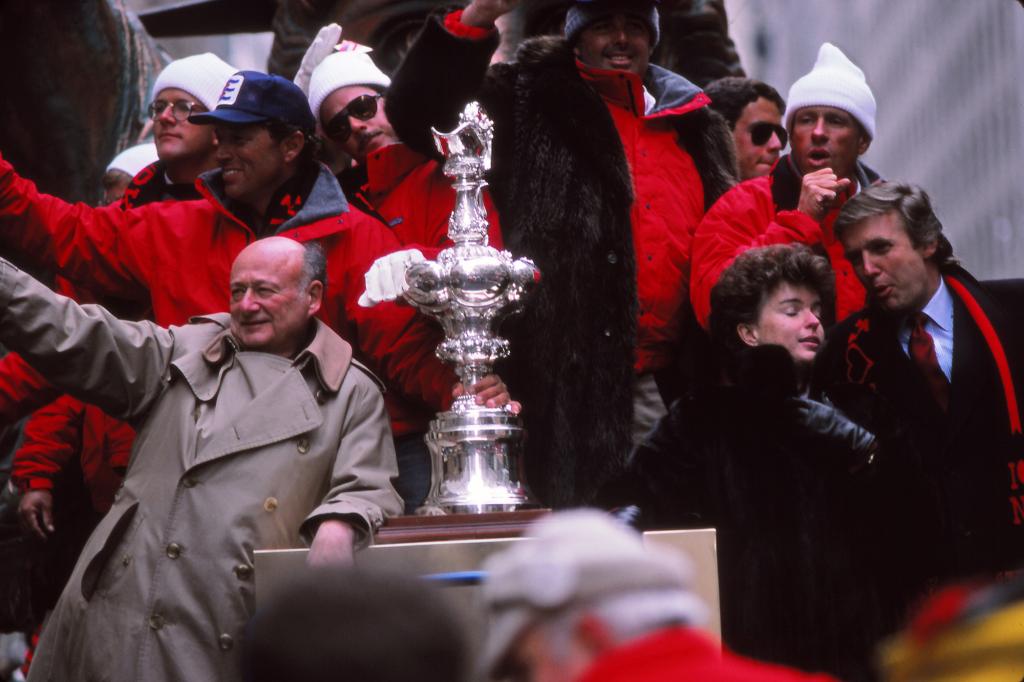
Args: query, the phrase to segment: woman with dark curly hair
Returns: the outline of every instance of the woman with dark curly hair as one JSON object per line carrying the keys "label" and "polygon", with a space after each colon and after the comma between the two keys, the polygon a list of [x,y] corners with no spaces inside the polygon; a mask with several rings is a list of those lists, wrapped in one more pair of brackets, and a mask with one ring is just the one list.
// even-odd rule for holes
{"label": "woman with dark curly hair", "polygon": [[711,334],[726,373],[734,373],[748,348],[770,345],[780,346],[788,352],[793,363],[796,381],[801,392],[806,388],[814,359],[824,339],[823,319],[832,319],[831,303],[834,299],[834,276],[828,261],[800,245],[775,245],[746,251],[726,270],[712,291]]}
{"label": "woman with dark curly hair", "polygon": [[814,399],[806,392],[812,366],[824,338],[823,321],[829,319],[834,283],[828,262],[802,245],[776,245],[746,251],[726,270],[712,293],[711,336],[720,361],[720,379],[712,385],[697,386],[677,402],[632,458],[628,474],[608,488],[607,504],[639,504],[645,527],[717,527],[723,640],[730,647],[743,655],[833,674],[849,682],[872,679],[871,651],[880,638],[897,627],[904,611],[900,567],[876,535],[893,521],[884,515],[892,497],[890,469],[879,467],[877,439],[826,401]]}

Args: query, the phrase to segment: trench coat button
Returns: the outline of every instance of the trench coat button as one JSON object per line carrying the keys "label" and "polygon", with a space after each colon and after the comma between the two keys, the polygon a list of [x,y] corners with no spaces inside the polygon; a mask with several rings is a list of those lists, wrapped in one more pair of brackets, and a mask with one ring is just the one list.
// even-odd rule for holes
{"label": "trench coat button", "polygon": [[603,332],[604,336],[606,337],[610,337],[612,336],[612,332],[610,328],[606,328]]}
{"label": "trench coat button", "polygon": [[273,512],[278,506],[278,500],[274,497],[268,497],[264,503],[264,509],[268,512]]}
{"label": "trench coat button", "polygon": [[122,566],[127,567],[131,562],[131,556],[127,554],[126,554],[122,556],[121,561]]}
{"label": "trench coat button", "polygon": [[182,484],[185,488],[191,488],[195,486],[198,482],[192,477],[190,476],[183,479]]}
{"label": "trench coat button", "polygon": [[166,554],[169,558],[174,559],[178,559],[182,551],[182,547],[177,543],[173,542],[168,544],[166,548]]}
{"label": "trench coat button", "polygon": [[607,260],[609,264],[615,264],[618,262],[618,258],[617,254],[613,251],[609,251],[607,255]]}
{"label": "trench coat button", "polygon": [[223,651],[230,651],[233,647],[233,639],[230,635],[226,634],[221,634],[218,638],[218,642],[219,648]]}
{"label": "trench coat button", "polygon": [[253,572],[253,568],[246,564],[239,564],[234,567],[233,571],[236,577],[240,580],[249,580],[252,576]]}
{"label": "trench coat button", "polygon": [[297,440],[297,449],[300,454],[306,454],[309,450],[310,445],[308,437],[302,437]]}
{"label": "trench coat button", "polygon": [[149,617],[148,621],[148,625],[152,630],[157,631],[161,630],[165,624],[165,620],[160,614],[154,614]]}
{"label": "trench coat button", "polygon": [[322,404],[326,403],[327,399],[327,395],[323,389],[318,389],[315,393],[315,398],[318,404]]}

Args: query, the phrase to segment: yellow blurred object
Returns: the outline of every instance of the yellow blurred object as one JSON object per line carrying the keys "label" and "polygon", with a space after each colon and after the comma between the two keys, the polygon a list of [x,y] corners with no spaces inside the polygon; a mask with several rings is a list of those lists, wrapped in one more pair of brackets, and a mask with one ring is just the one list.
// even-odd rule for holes
{"label": "yellow blurred object", "polygon": [[981,617],[953,624],[923,642],[919,642],[907,633],[901,634],[882,648],[882,668],[886,682],[1024,682],[1024,602],[1017,601]]}

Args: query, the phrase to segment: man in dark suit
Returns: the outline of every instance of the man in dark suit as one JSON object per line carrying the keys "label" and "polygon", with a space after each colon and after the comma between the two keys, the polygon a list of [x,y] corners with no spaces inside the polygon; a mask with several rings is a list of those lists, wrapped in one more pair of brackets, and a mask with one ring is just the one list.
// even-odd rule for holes
{"label": "man in dark suit", "polygon": [[[932,527],[920,531],[937,538],[939,563],[932,574],[942,579],[1019,568],[1024,558],[1024,441],[1019,387],[1024,387],[1024,350],[1021,325],[1024,296],[1024,280],[979,283],[958,264],[925,191],[907,184],[885,183],[863,191],[848,202],[835,223],[835,231],[868,294],[868,306],[833,329],[821,355],[817,382],[825,388],[847,383],[867,385],[890,409],[923,465],[919,490],[907,490],[907,500],[920,498],[920,490],[931,490],[937,501]],[[901,451],[892,457],[914,456]]]}

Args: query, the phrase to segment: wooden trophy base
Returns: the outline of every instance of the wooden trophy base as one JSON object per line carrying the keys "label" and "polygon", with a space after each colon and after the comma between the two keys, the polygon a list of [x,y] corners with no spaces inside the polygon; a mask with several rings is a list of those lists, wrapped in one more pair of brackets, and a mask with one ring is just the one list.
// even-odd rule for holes
{"label": "wooden trophy base", "polygon": [[550,513],[551,509],[533,509],[521,511],[455,514],[430,516],[404,516],[388,518],[376,534],[374,540],[374,545],[390,545],[421,542],[498,539],[519,537],[532,522]]}

